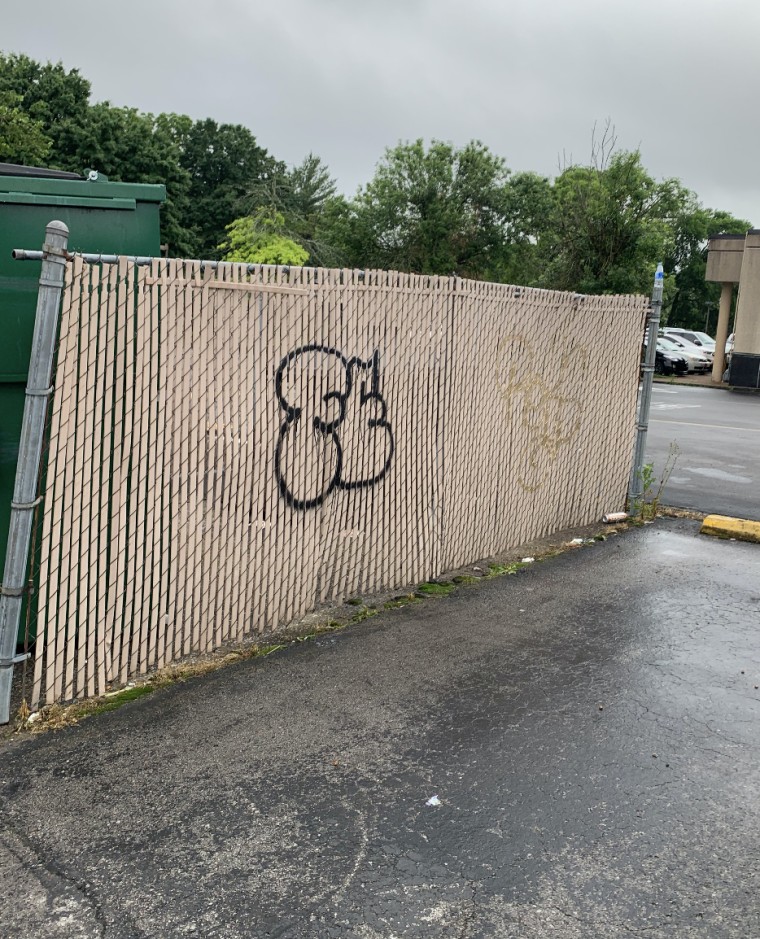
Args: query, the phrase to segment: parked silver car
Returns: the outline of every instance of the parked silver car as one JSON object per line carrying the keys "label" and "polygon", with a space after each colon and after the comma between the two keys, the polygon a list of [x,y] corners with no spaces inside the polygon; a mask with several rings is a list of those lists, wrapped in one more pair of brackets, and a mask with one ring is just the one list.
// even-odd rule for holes
{"label": "parked silver car", "polygon": [[670,333],[660,337],[676,347],[680,355],[687,360],[688,371],[694,373],[705,373],[711,370],[713,358],[712,354],[674,333]]}

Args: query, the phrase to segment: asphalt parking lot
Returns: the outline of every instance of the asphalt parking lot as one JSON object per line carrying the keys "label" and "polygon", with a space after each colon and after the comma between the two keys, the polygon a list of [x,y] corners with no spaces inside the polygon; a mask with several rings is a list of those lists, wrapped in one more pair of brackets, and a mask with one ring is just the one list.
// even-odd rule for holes
{"label": "asphalt parking lot", "polygon": [[680,451],[671,476],[664,489],[662,501],[666,504],[699,511],[760,520],[760,395],[746,394],[726,390],[656,382],[653,386],[652,404],[645,460],[654,463],[655,472],[659,479],[667,460],[670,444],[676,443]]}
{"label": "asphalt parking lot", "polygon": [[6,939],[260,939],[419,939],[622,939],[749,939],[760,936],[760,781],[757,768],[760,670],[760,546],[705,538],[694,521],[662,520],[431,600],[385,612],[355,627],[161,691],[72,728],[4,746],[0,765],[0,934]]}

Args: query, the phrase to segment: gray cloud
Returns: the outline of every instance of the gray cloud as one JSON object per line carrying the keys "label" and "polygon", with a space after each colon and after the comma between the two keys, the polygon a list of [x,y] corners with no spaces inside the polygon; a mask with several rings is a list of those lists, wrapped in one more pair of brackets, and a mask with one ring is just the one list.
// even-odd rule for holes
{"label": "gray cloud", "polygon": [[622,148],[641,147],[645,166],[658,177],[677,176],[705,202],[760,224],[760,174],[756,171],[760,129],[754,115],[760,84],[756,45],[760,30],[760,5],[754,0],[510,0],[382,0],[291,0],[286,4],[222,0],[212,4],[189,0],[134,0],[128,7],[96,8],[74,7],[71,15],[50,0],[36,0],[34,16],[18,5],[4,9],[0,47],[76,67],[93,82],[93,97],[152,111],[174,111],[245,124],[274,155],[294,163],[311,150],[323,156],[347,193],[369,179],[385,148],[402,139],[438,137],[461,144],[478,137],[515,168],[555,174],[562,152],[581,162],[589,158],[592,125],[612,119]]}

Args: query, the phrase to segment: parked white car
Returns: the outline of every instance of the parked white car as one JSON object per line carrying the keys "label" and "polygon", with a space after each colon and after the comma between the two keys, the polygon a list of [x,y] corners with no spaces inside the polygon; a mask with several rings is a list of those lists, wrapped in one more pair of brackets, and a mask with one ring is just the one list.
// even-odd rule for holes
{"label": "parked white car", "polygon": [[706,351],[714,354],[715,350],[715,340],[704,332],[675,327],[665,327],[662,332],[668,336],[674,335],[682,338]]}
{"label": "parked white car", "polygon": [[688,367],[688,371],[694,373],[705,373],[711,370],[713,357],[712,354],[674,333],[668,333],[665,337],[679,349],[681,355],[686,359]]}

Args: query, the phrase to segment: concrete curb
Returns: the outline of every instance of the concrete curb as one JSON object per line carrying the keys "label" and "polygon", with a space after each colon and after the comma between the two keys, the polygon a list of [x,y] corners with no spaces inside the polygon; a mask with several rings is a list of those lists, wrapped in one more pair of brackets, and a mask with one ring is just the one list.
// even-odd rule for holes
{"label": "concrete curb", "polygon": [[709,388],[741,394],[760,394],[760,388],[748,388],[724,383],[713,383],[708,375],[688,378],[669,376],[655,375],[652,381],[656,384],[666,384],[675,386],[701,388]]}
{"label": "concrete curb", "polygon": [[708,515],[704,520],[699,533],[725,538],[731,538],[744,541],[760,543],[760,522],[756,521],[716,515]]}
{"label": "concrete curb", "polygon": [[686,387],[711,388],[718,390],[731,391],[732,387],[725,383],[713,383],[708,375],[692,378],[656,375],[652,378],[654,383]]}

